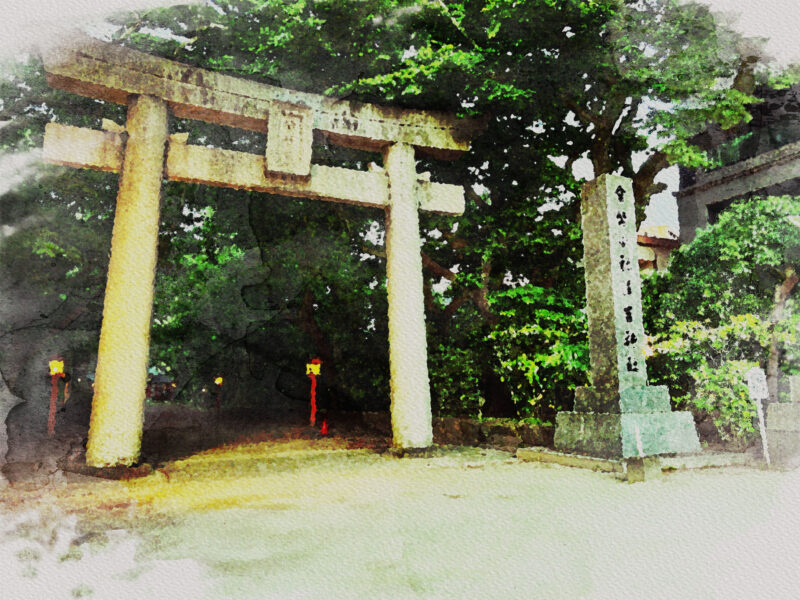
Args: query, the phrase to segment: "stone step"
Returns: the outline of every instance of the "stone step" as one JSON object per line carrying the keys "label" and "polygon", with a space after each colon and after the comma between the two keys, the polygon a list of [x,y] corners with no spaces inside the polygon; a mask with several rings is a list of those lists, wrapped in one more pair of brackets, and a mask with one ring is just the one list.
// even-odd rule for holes
{"label": "stone step", "polygon": [[616,459],[621,458],[643,457],[661,454],[700,452],[700,447],[692,416],[689,412],[666,412],[621,413],[561,412],[556,416],[555,446],[556,450]]}
{"label": "stone step", "polygon": [[663,471],[710,468],[739,467],[764,468],[764,462],[750,453],[718,452],[707,451],[694,453],[640,458],[612,459],[560,452],[544,447],[519,448],[516,454],[518,459],[527,462],[537,462],[586,469],[610,474],[623,481],[634,482],[658,479]]}

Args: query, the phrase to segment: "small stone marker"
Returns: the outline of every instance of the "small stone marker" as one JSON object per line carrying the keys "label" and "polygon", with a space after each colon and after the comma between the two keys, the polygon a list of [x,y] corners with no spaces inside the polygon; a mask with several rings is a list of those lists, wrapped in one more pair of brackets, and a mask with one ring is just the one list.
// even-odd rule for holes
{"label": "small stone marker", "polygon": [[574,412],[563,412],[557,415],[555,441],[556,450],[605,457],[640,457],[668,453],[700,451],[699,443],[691,414],[687,412],[671,412],[668,389],[664,386],[648,386],[644,355],[645,335],[642,322],[640,277],[638,268],[634,202],[631,181],[616,175],[603,175],[584,186],[581,204],[592,387],[576,389]]}
{"label": "small stone marker", "polygon": [[767,404],[767,415],[766,432],[769,446],[772,450],[771,459],[775,464],[785,467],[795,468],[800,466],[800,376],[789,376],[790,402],[772,402]]}
{"label": "small stone marker", "polygon": [[761,438],[765,461],[769,466],[770,462],[763,410],[761,403],[769,398],[768,389],[766,377],[764,371],[757,367],[753,367],[747,372],[746,376],[749,395],[751,399],[755,404],[759,423],[759,430]]}
{"label": "small stone marker", "polygon": [[754,399],[764,400],[768,398],[768,388],[765,374],[763,370],[757,367],[752,367],[746,374],[747,384],[750,397]]}

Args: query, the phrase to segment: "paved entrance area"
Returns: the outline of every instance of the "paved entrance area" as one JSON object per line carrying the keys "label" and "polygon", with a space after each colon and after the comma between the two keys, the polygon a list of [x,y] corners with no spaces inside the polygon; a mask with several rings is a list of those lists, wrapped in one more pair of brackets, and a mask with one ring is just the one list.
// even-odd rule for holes
{"label": "paved entrance area", "polygon": [[511,453],[473,448],[451,449],[429,458],[398,458],[336,439],[281,439],[234,445],[171,463],[147,477],[120,483],[70,475],[65,485],[32,489],[10,488],[4,491],[0,553],[3,566],[3,599],[55,598],[334,598],[793,598],[799,588],[800,472],[771,472],[739,467],[672,472],[659,480],[628,485],[604,474],[555,465],[520,462]]}

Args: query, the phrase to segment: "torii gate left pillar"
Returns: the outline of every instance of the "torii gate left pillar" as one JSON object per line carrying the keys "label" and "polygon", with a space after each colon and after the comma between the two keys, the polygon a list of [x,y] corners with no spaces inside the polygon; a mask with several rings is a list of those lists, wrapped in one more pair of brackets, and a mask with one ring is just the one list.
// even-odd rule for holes
{"label": "torii gate left pillar", "polygon": [[132,464],[138,460],[141,442],[157,252],[161,189],[168,132],[168,118],[167,105],[162,99],[140,94],[129,98],[126,128],[128,134],[120,176],[99,345],[92,413],[86,456],[87,464],[94,466]]}
{"label": "torii gate left pillar", "polygon": [[[127,142],[118,133],[47,124],[43,156],[52,163],[121,172],[102,324],[86,464],[97,467],[136,463],[140,451],[160,208],[160,189],[163,178],[379,207],[386,211],[386,241],[393,446],[406,449],[428,447],[432,442],[431,415],[418,210],[461,215],[464,205],[463,188],[419,179],[415,167],[415,147],[449,158],[469,149],[468,135],[480,125],[440,114],[353,103],[245,81],[91,40],[64,60],[46,56],[45,64],[49,82],[55,87],[112,102],[128,103]],[[167,109],[175,115],[267,133],[266,156],[190,145],[181,136],[168,136]],[[385,172],[364,172],[311,164],[312,129],[320,130],[330,142],[383,153]]]}

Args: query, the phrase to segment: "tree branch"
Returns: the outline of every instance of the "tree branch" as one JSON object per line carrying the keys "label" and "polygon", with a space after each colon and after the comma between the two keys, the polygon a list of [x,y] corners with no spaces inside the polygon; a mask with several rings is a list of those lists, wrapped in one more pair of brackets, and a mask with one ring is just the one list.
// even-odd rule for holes
{"label": "tree branch", "polygon": [[455,281],[456,274],[440,265],[432,259],[422,250],[421,253],[423,267],[428,269],[433,274],[451,281]]}
{"label": "tree branch", "polygon": [[474,191],[470,186],[463,186],[465,191],[465,195],[467,199],[472,201],[481,208],[484,208],[488,206],[481,196]]}
{"label": "tree branch", "polygon": [[795,288],[800,278],[793,267],[789,266],[785,269],[783,282],[776,286],[770,320],[772,329],[767,362],[767,379],[769,399],[776,402],[778,398],[778,383],[780,350],[778,344],[777,324],[782,320],[787,299]]}
{"label": "tree branch", "polygon": [[469,296],[463,295],[457,298],[453,299],[445,308],[443,312],[444,315],[449,318],[453,316],[461,306],[469,300]]}
{"label": "tree branch", "polygon": [[783,317],[783,313],[787,299],[795,288],[800,279],[797,273],[793,267],[787,267],[784,273],[784,281],[776,287],[774,298],[773,310],[769,321],[774,324],[778,323]]}
{"label": "tree branch", "polygon": [[497,323],[499,318],[491,311],[488,300],[489,282],[492,264],[490,259],[483,261],[481,272],[481,287],[471,290],[471,296],[473,301],[481,314],[489,323],[493,325]]}
{"label": "tree branch", "polygon": [[386,254],[385,250],[380,250],[361,244],[360,247],[361,251],[365,253],[365,254],[369,254],[373,256],[385,259],[386,258]]}
{"label": "tree branch", "polygon": [[575,113],[578,119],[586,125],[593,124],[598,128],[607,128],[606,124],[602,119],[585,108],[578,105],[575,101],[564,96],[561,96],[561,99],[570,110]]}
{"label": "tree branch", "polygon": [[637,203],[642,203],[650,196],[650,189],[653,184],[655,177],[664,169],[670,165],[669,161],[664,153],[660,151],[656,151],[650,155],[640,167],[638,171],[633,178],[634,198]]}

